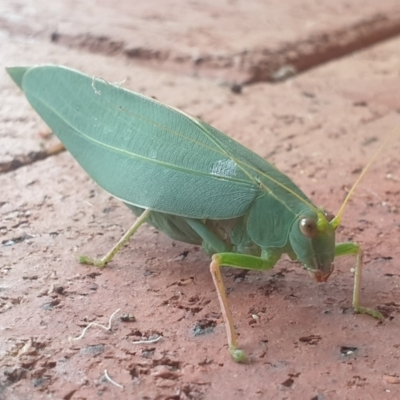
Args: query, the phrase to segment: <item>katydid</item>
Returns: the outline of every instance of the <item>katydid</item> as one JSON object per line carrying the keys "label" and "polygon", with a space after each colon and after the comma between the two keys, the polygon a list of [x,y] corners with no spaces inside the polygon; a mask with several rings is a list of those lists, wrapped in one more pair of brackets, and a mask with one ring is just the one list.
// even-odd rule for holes
{"label": "katydid", "polygon": [[382,315],[377,311],[363,307],[359,303],[362,251],[357,243],[335,243],[335,232],[340,223],[345,206],[358,183],[373,161],[368,164],[348,195],[336,216],[315,205],[293,182],[270,163],[211,126],[185,113],[149,98],[104,81],[61,66],[8,67],[8,73],[25,94],[30,103],[92,179],[108,192],[125,203],[139,217],[130,229],[110,252],[101,259],[81,258],[81,262],[104,267],[143,223],[147,222],[175,240],[200,245],[212,258],[210,269],[220,303],[226,329],[230,354],[237,363],[245,360],[245,354],[238,346],[236,334],[220,270],[222,266],[252,270],[271,270],[284,253],[301,263],[317,282],[326,282],[332,272],[334,257],[353,254],[356,258],[353,303],[354,311],[382,319]]}

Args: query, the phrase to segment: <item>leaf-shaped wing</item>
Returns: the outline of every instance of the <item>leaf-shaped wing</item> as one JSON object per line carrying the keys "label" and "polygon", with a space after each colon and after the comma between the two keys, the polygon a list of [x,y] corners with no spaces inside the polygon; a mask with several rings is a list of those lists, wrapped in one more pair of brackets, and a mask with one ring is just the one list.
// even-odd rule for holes
{"label": "leaf-shaped wing", "polygon": [[30,68],[17,67],[7,70],[23,91],[33,107],[90,176],[108,192],[127,203],[171,214],[195,218],[230,218],[246,213],[261,189],[238,168],[236,162],[216,146],[206,125],[179,111],[146,97],[64,67],[52,66],[39,66]]}

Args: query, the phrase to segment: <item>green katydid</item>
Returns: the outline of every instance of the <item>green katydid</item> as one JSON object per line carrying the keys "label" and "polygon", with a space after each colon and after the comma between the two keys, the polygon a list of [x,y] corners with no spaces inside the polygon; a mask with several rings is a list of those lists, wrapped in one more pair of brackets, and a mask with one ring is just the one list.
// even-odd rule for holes
{"label": "green katydid", "polygon": [[30,103],[92,179],[108,192],[125,203],[139,218],[111,251],[101,259],[81,258],[81,262],[104,267],[145,221],[172,238],[183,242],[201,245],[212,258],[210,268],[219,299],[226,329],[230,354],[238,362],[245,360],[244,352],[238,348],[237,338],[220,271],[221,266],[254,270],[272,269],[283,254],[288,254],[292,260],[298,260],[318,282],[326,282],[333,270],[333,261],[336,256],[352,255],[356,257],[353,303],[354,312],[368,314],[376,318],[383,318],[380,312],[360,306],[359,301],[362,255],[361,247],[355,243],[335,243],[335,231],[339,225],[345,207],[356,186],[377,155],[379,150],[355,183],[336,216],[318,207],[286,176],[265,160],[209,125],[187,114],[152,99],[70,69],[58,66],[8,67],[8,73],[25,94]]}

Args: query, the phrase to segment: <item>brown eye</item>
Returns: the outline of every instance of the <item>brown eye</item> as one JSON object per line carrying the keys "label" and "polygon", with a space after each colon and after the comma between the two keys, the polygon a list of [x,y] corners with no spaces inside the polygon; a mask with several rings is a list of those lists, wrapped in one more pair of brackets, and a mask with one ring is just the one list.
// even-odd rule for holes
{"label": "brown eye", "polygon": [[326,218],[328,222],[331,222],[335,217],[336,216],[332,213],[327,211],[324,212]]}
{"label": "brown eye", "polygon": [[300,231],[306,236],[310,238],[312,238],[316,235],[318,230],[316,222],[313,219],[309,218],[304,218],[300,220]]}

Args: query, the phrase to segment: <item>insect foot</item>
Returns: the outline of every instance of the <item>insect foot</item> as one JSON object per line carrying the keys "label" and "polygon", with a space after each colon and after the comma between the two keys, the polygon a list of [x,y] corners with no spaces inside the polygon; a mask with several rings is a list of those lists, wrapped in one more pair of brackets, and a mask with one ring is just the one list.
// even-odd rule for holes
{"label": "insect foot", "polygon": [[238,349],[234,346],[230,346],[229,351],[230,354],[233,360],[238,363],[245,363],[248,361],[246,355],[244,351],[240,349]]}
{"label": "insect foot", "polygon": [[369,315],[376,319],[380,320],[384,320],[384,316],[377,310],[372,309],[358,306],[359,307],[354,307],[354,312],[360,314],[364,314]]}
{"label": "insect foot", "polygon": [[91,258],[87,256],[82,255],[80,256],[79,257],[79,263],[83,264],[92,265],[100,268],[104,268],[106,265],[106,261],[103,259],[99,259]]}

